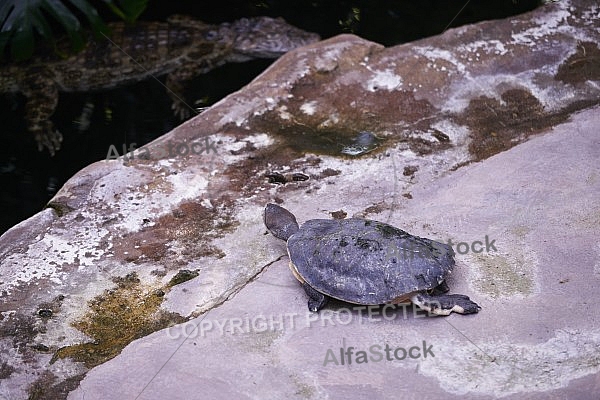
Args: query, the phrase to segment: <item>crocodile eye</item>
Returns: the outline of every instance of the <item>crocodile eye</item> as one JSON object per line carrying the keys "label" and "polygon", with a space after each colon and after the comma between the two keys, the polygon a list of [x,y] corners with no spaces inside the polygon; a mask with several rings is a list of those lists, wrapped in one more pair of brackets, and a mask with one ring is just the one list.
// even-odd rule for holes
{"label": "crocodile eye", "polygon": [[208,31],[205,35],[205,38],[208,40],[213,40],[217,38],[217,32],[213,30],[210,30],[212,31]]}

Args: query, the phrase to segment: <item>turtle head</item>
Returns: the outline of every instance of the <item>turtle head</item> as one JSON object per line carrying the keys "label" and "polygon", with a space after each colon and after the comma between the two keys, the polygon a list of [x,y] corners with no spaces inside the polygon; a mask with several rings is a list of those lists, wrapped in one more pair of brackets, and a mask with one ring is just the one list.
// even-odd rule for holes
{"label": "turtle head", "polygon": [[316,42],[321,38],[317,34],[304,31],[289,24],[281,18],[259,17],[252,18],[243,18],[230,24],[223,24],[222,29],[229,30],[230,36],[233,40],[232,53],[231,58],[235,58],[235,61],[243,61],[258,58],[277,58],[287,52],[299,47]]}
{"label": "turtle head", "polygon": [[287,241],[290,236],[291,236],[299,230],[299,226],[294,215],[284,208],[272,203],[268,203],[264,212],[264,221],[265,225],[272,235],[280,239]]}

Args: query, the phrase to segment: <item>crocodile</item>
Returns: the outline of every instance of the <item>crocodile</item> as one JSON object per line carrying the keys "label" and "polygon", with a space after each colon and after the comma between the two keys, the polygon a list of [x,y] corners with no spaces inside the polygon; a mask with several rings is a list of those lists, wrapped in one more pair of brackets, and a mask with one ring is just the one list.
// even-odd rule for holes
{"label": "crocodile", "polygon": [[175,15],[168,18],[166,22],[139,22],[133,25],[118,22],[109,24],[110,40],[89,40],[83,50],[67,57],[59,57],[60,51],[40,55],[26,63],[6,64],[0,67],[0,93],[21,93],[26,97],[25,118],[28,131],[35,137],[40,152],[45,148],[53,155],[61,148],[62,136],[50,119],[57,106],[60,92],[87,92],[108,90],[154,77],[166,75],[165,85],[175,114],[182,119],[189,117],[191,108],[184,102],[183,89],[191,79],[229,62],[243,62],[258,58],[276,58],[293,49],[320,40],[317,34],[303,31],[287,23],[281,18],[259,17],[243,18],[234,22],[213,25],[182,15]]}

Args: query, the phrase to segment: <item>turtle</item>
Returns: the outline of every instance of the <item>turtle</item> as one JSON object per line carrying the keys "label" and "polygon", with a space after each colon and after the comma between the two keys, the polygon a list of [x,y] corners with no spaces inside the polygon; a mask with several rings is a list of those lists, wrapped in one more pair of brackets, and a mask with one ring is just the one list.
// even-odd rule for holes
{"label": "turtle", "polygon": [[294,276],[301,284],[308,297],[308,309],[312,312],[317,312],[325,306],[331,297],[352,304],[367,305],[398,304],[409,300],[422,309],[436,315],[446,316],[453,312],[464,314],[478,313],[481,307],[464,294],[446,294],[449,290],[446,280],[455,265],[454,252],[451,246],[433,240],[412,235],[389,224],[362,218],[334,219],[310,219],[300,227],[294,215],[286,209],[274,203],[267,203],[264,212],[264,223],[270,233],[277,238],[286,241],[290,268]]}

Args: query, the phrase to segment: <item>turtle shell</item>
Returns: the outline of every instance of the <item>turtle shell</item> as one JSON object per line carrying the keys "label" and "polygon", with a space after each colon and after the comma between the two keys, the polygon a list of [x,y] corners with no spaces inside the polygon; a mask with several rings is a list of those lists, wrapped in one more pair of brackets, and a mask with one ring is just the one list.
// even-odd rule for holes
{"label": "turtle shell", "polygon": [[318,291],[331,297],[355,304],[374,305],[403,301],[412,293],[435,288],[447,277],[454,265],[454,252],[450,246],[432,240],[411,235],[404,231],[387,224],[370,220],[354,219],[336,220],[315,219],[307,221],[301,228],[288,239],[287,246],[292,266],[301,278]]}

